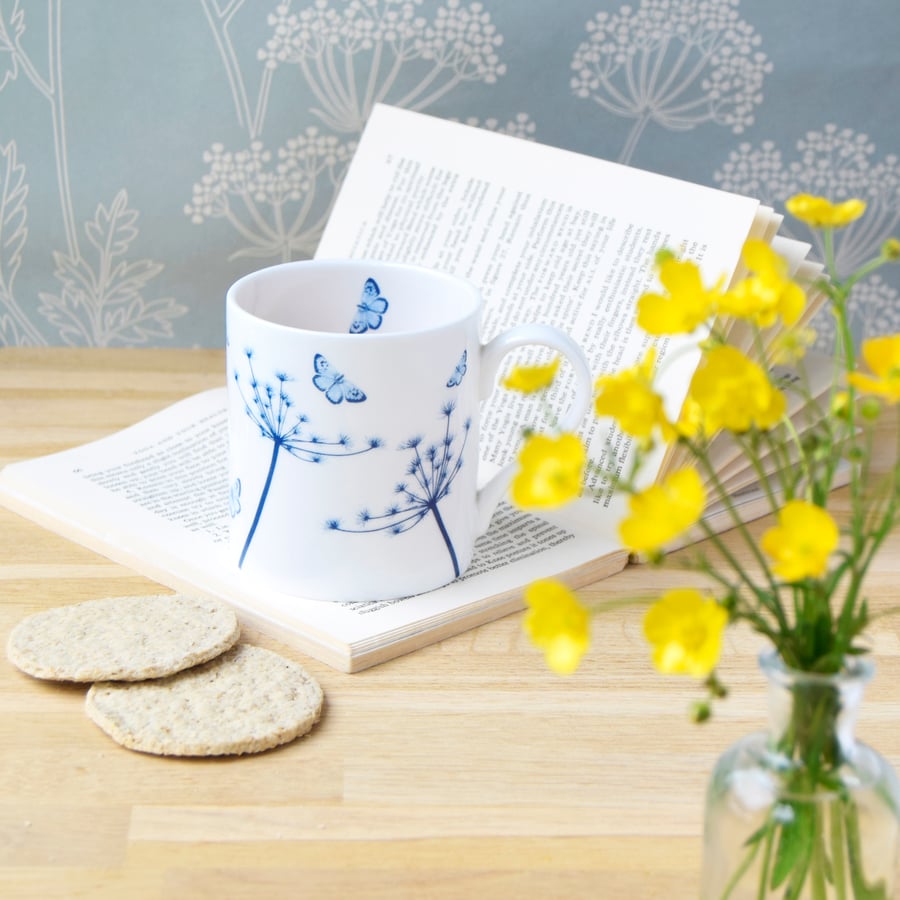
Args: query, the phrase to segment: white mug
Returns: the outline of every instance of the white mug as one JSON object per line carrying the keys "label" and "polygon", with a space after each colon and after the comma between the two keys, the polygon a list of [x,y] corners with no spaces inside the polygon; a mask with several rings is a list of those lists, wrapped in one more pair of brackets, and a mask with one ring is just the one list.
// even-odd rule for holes
{"label": "white mug", "polygon": [[576,395],[561,427],[574,430],[586,412],[591,393],[590,371],[583,353],[570,337],[550,326],[526,325],[511,328],[483,346],[480,341],[481,295],[475,286],[457,277],[412,265],[356,260],[313,260],[274,265],[235,281],[226,294],[231,549],[241,571],[287,594],[314,599],[341,601],[394,599],[438,588],[462,574],[470,562],[476,537],[488,527],[494,508],[510,483],[512,465],[477,489],[479,403],[492,392],[499,363],[509,350],[525,344],[544,344],[562,353],[575,369]]}

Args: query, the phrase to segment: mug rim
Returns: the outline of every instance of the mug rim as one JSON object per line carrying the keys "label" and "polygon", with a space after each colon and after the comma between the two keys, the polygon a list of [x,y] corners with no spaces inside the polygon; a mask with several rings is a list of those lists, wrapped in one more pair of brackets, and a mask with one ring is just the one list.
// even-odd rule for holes
{"label": "mug rim", "polygon": [[[226,311],[235,311],[266,327],[291,334],[326,335],[331,339],[351,339],[355,342],[366,341],[390,340],[412,335],[424,335],[457,325],[473,317],[480,319],[485,301],[480,290],[472,281],[454,274],[422,265],[367,258],[351,258],[298,259],[266,266],[247,273],[233,282],[225,291]],[[287,270],[313,270],[344,269],[349,267],[369,272],[374,268],[410,273],[437,279],[465,290],[472,300],[470,307],[444,322],[424,327],[403,329],[391,332],[368,331],[361,334],[339,331],[329,331],[281,323],[260,315],[246,308],[238,299],[237,294],[248,284]]]}

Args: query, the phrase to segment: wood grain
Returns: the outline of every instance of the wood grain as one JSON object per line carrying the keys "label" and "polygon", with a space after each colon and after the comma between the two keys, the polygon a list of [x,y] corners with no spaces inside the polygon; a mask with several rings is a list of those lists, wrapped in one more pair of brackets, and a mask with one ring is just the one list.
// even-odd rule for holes
{"label": "wood grain", "polygon": [[[733,693],[707,725],[692,725],[685,711],[696,693],[692,682],[655,675],[641,635],[642,609],[637,605],[595,617],[593,646],[580,671],[568,679],[552,675],[522,633],[518,614],[353,676],[339,673],[256,632],[246,638],[301,662],[319,679],[327,695],[324,718],[310,736],[272,752],[240,759],[174,760],[133,753],[114,745],[83,713],[84,688],[37,682],[3,662],[0,671],[0,896],[15,898],[351,897],[690,898],[698,892],[704,783],[715,758],[738,736],[765,726],[764,688],[754,660],[760,641],[746,631],[729,631],[721,672]],[[0,349],[0,465],[99,438],[193,392],[224,382],[224,357],[216,351]],[[17,620],[34,611],[94,597],[152,592],[156,584],[0,509],[0,630],[3,640]],[[877,671],[862,711],[858,733],[900,768],[900,618],[881,618],[871,631]],[[691,572],[634,567],[583,592],[592,601],[648,596],[675,584],[696,583]],[[873,607],[888,608],[898,600],[900,536],[894,534],[878,559],[870,583]]]}

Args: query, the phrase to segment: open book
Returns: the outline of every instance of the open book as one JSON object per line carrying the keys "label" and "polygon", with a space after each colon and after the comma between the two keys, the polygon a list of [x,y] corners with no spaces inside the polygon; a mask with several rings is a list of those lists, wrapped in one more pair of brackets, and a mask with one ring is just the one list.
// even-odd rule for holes
{"label": "open book", "polygon": [[[534,321],[557,325],[582,343],[596,375],[634,364],[645,352],[649,339],[634,326],[635,299],[654,283],[653,259],[658,248],[671,247],[699,263],[707,281],[738,275],[741,247],[749,235],[775,241],[801,278],[817,274],[805,258],[809,246],[775,236],[781,219],[754,200],[491,132],[380,105],[370,117],[316,253],[318,257],[364,257],[413,262],[456,273],[480,285],[485,298],[483,340],[516,323]],[[602,475],[591,497],[553,514],[534,515],[501,504],[464,577],[439,590],[398,601],[344,604],[308,600],[264,590],[229,562],[226,411],[224,387],[192,396],[117,434],[61,453],[9,465],[0,472],[0,503],[172,588],[215,595],[231,603],[244,620],[340,670],[357,671],[522,608],[522,588],[535,578],[555,576],[576,587],[621,571],[629,558],[615,534],[622,500],[604,489]],[[523,426],[540,420],[532,399],[498,390],[484,405],[480,452],[485,477],[514,457]],[[690,338],[659,341],[658,352],[669,357],[666,402],[674,413],[680,407],[699,354]],[[614,472],[628,465],[632,445],[610,424],[589,419],[582,434],[599,469]],[[720,458],[745,519],[767,510],[726,446]],[[650,475],[663,472],[670,460],[661,450]],[[732,523],[724,514],[713,523],[725,529]],[[541,350],[523,349],[518,362]],[[567,391],[564,374],[553,390]]]}

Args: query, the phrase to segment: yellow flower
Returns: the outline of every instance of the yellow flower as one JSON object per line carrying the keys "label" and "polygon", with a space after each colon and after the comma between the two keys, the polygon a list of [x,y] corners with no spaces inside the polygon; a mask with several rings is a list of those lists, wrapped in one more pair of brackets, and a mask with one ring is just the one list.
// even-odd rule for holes
{"label": "yellow flower", "polygon": [[785,397],[771,382],[766,372],[757,364],[733,347],[720,345],[707,352],[691,381],[689,396],[702,409],[704,429],[708,435],[722,428],[736,432],[744,432],[755,426],[761,429],[771,428],[783,417],[786,407]]}
{"label": "yellow flower", "polygon": [[706,493],[699,475],[693,467],[686,467],[670,474],[661,484],[655,484],[641,492],[632,495],[629,499],[629,516],[620,523],[619,532],[625,546],[632,551],[656,553],[667,543],[695,524],[702,514],[706,500]]}
{"label": "yellow flower", "polygon": [[656,354],[652,347],[638,365],[611,375],[600,376],[595,383],[596,396],[594,405],[597,415],[613,417],[623,431],[639,439],[648,440],[657,426],[667,439],[672,430],[666,418],[662,398],[653,389],[653,378]]}
{"label": "yellow flower", "polygon": [[876,394],[886,398],[890,404],[900,402],[900,333],[873,338],[862,342],[862,354],[866,363],[876,377],[857,372],[849,374],[848,379],[851,384],[863,392]]}
{"label": "yellow flower", "polygon": [[773,571],[787,582],[794,582],[809,577],[819,577],[825,573],[829,555],[836,549],[839,539],[838,528],[830,514],[824,509],[805,500],[796,499],[788,502],[778,513],[778,524],[769,529],[761,536],[760,547],[774,560]]}
{"label": "yellow flower", "polygon": [[859,218],[864,214],[866,207],[865,201],[855,198],[836,204],[823,197],[806,194],[797,194],[787,200],[785,206],[789,213],[814,228],[831,228],[844,227]]}
{"label": "yellow flower", "polygon": [[799,362],[805,354],[807,349],[814,344],[817,336],[815,330],[808,328],[794,328],[779,334],[771,344],[771,357],[773,362],[786,364]]}
{"label": "yellow flower", "polygon": [[800,317],[805,305],[805,294],[802,288],[790,279],[786,260],[779,255],[764,241],[752,239],[745,243],[742,254],[745,265],[753,274],[743,279],[730,291],[723,294],[719,306],[719,311],[726,314],[748,319],[763,328],[773,325],[779,315],[787,325],[792,325]]}
{"label": "yellow flower", "polygon": [[644,293],[637,301],[637,324],[652,335],[665,335],[691,332],[715,313],[721,296],[722,279],[710,290],[705,289],[701,280],[699,267],[692,261],[682,261],[670,255],[662,256],[659,266],[659,279],[667,294]]}
{"label": "yellow flower", "polygon": [[646,613],[644,619],[644,635],[653,648],[653,663],[662,674],[685,674],[704,678],[716,667],[721,651],[722,635],[728,620],[728,612],[710,595],[705,596],[695,589],[675,589],[664,594]]}
{"label": "yellow flower", "polygon": [[577,497],[581,490],[583,474],[587,457],[585,447],[575,434],[565,433],[557,437],[535,434],[528,437],[518,457],[520,469],[511,486],[512,500],[519,506],[525,508],[552,508],[561,506]]}
{"label": "yellow flower", "polygon": [[560,358],[556,357],[550,363],[527,366],[523,365],[514,367],[507,377],[502,381],[502,386],[510,390],[515,390],[524,393],[533,393],[550,386],[554,380],[560,364]]}
{"label": "yellow flower", "polygon": [[532,583],[526,590],[525,597],[528,608],[524,618],[524,626],[534,644],[544,651],[547,664],[554,671],[560,674],[570,674],[576,670],[589,645],[589,613],[580,603],[574,593],[557,581],[547,579]]}
{"label": "yellow flower", "polygon": [[675,425],[675,429],[678,435],[689,438],[697,436],[703,430],[703,412],[700,406],[693,397],[688,396],[685,400]]}

